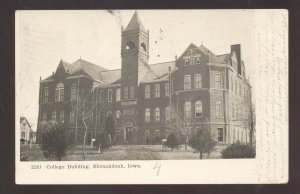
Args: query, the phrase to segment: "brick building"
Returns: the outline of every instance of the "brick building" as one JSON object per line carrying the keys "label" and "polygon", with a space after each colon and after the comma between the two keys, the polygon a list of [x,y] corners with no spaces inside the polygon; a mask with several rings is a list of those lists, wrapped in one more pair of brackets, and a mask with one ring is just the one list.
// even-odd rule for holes
{"label": "brick building", "polygon": [[122,29],[121,54],[122,61],[121,69],[109,70],[81,59],[71,64],[61,60],[56,71],[46,79],[40,80],[39,121],[54,120],[63,123],[70,141],[81,141],[84,133],[84,126],[78,109],[83,99],[87,99],[88,106],[94,108],[88,123],[87,144],[105,128],[105,121],[108,115],[113,116],[116,128],[115,142],[119,143],[140,144],[158,143],[170,133],[169,121],[173,114],[178,115],[182,123],[192,135],[202,127],[209,127],[215,135],[216,140],[222,143],[231,143],[236,141],[249,142],[249,110],[251,91],[251,87],[246,78],[244,64],[241,58],[241,45],[232,45],[230,54],[216,55],[203,45],[199,46],[192,44],[177,58],[173,61],[155,64],[149,64],[149,33],[142,24],[136,11],[126,28]]}

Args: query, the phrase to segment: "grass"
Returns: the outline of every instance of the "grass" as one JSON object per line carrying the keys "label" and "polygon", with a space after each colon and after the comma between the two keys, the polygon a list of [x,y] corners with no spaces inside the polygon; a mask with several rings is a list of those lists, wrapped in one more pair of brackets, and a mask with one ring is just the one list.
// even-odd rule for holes
{"label": "grass", "polygon": [[[98,148],[92,148],[89,146],[85,146],[85,151],[86,161],[109,160],[182,160],[199,159],[199,153],[194,153],[194,149],[188,147],[186,151],[183,145],[180,149],[174,149],[172,152],[171,149],[163,150],[161,145],[118,145],[104,151],[102,154],[98,153]],[[25,161],[47,161],[38,145],[33,145],[32,149],[29,149],[29,145],[21,145],[21,153]],[[81,144],[76,146],[71,147],[70,146],[66,152],[66,156],[61,159],[64,161],[82,161],[83,159]],[[220,159],[221,157],[221,151],[227,146],[216,146],[214,151],[207,158],[207,154],[204,154],[203,159]]]}

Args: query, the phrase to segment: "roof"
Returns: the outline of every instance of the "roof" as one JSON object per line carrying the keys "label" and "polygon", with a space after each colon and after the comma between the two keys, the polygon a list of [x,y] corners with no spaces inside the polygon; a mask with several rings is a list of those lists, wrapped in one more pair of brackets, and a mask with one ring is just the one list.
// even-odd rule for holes
{"label": "roof", "polygon": [[142,79],[141,81],[142,83],[153,82],[157,82],[161,81],[168,80],[169,66],[173,71],[175,68],[175,61],[168,61],[170,62],[166,62],[154,64],[149,65],[150,68]]}
{"label": "roof", "polygon": [[30,130],[30,132],[34,132],[33,131],[30,124],[26,118],[26,117],[21,116],[20,119],[20,123],[22,123],[24,121],[27,123]]}
{"label": "roof", "polygon": [[100,86],[106,86],[112,84],[113,84],[121,78],[121,69],[114,69],[116,70],[112,70],[102,71],[99,73],[101,78],[101,81]]}
{"label": "roof", "polygon": [[146,32],[146,31],[137,13],[137,12],[136,10],[130,21],[128,25],[125,30],[126,31],[132,30],[140,28],[141,30]]}
{"label": "roof", "polygon": [[108,70],[100,66],[94,64],[90,62],[86,61],[82,59],[80,59],[70,65],[68,65],[68,70],[67,68],[69,74],[71,74],[81,69],[91,76],[93,79],[98,80],[100,81],[101,79],[99,72],[103,71],[107,71]]}

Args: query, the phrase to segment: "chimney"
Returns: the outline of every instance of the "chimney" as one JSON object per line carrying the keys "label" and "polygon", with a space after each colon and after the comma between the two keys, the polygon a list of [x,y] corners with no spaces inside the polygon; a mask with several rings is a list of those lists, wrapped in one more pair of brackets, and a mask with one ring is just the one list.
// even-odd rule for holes
{"label": "chimney", "polygon": [[238,70],[238,74],[242,75],[241,74],[241,64],[242,66],[241,61],[241,48],[240,44],[234,44],[236,45],[231,45],[231,53],[234,52],[236,53],[237,60]]}

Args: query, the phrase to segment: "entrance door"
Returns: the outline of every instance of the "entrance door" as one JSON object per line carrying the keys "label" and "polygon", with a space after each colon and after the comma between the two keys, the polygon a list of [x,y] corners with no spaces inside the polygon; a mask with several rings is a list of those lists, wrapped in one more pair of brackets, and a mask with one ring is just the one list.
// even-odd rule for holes
{"label": "entrance door", "polygon": [[132,139],[133,133],[132,135],[133,131],[133,127],[126,127],[126,140],[130,143],[132,143]]}

